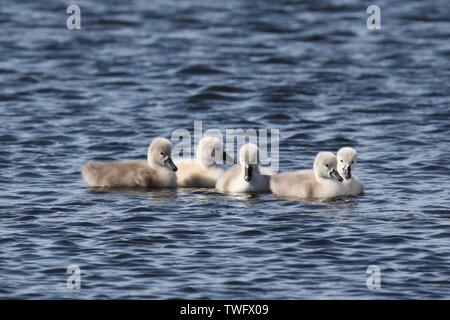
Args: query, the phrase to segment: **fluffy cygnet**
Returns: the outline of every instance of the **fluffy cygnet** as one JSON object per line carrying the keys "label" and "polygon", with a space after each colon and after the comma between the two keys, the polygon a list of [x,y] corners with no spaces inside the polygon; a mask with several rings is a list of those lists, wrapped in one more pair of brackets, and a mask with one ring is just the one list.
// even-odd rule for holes
{"label": "fluffy cygnet", "polygon": [[313,170],[302,170],[291,172],[280,173],[271,177],[270,187],[272,192],[276,195],[285,197],[313,199],[325,199],[343,195],[344,191],[343,178],[337,173],[337,161],[335,155],[330,152],[319,152],[316,157],[314,163]]}
{"label": "fluffy cygnet", "polygon": [[82,175],[88,186],[93,187],[176,187],[176,174],[177,168],[171,158],[171,154],[172,146],[169,140],[162,138],[155,138],[148,148],[147,161],[143,160],[129,160],[112,163],[104,163],[93,161],[88,161],[82,169]]}
{"label": "fluffy cygnet", "polygon": [[361,194],[365,191],[362,183],[357,177],[353,175],[353,169],[355,169],[357,160],[357,153],[355,149],[348,147],[342,147],[337,153],[337,168],[338,172],[344,179],[343,183],[345,187],[345,195],[349,195],[356,196]]}
{"label": "fluffy cygnet", "polygon": [[225,172],[224,164],[232,160],[223,149],[223,145],[219,138],[213,137],[205,137],[199,142],[195,160],[181,160],[175,162],[179,170],[177,172],[177,187],[188,187],[213,188],[216,184],[221,175]]}
{"label": "fluffy cygnet", "polygon": [[216,189],[220,192],[225,193],[250,193],[265,192],[269,191],[269,181],[268,177],[261,175],[259,165],[259,152],[258,148],[255,144],[249,143],[242,146],[239,153],[239,165],[233,167],[224,173],[219,179],[216,185]]}

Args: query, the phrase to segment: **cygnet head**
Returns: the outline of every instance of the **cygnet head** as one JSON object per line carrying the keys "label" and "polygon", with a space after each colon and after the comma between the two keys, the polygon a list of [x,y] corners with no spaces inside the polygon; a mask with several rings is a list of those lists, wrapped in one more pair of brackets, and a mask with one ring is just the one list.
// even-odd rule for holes
{"label": "cygnet head", "polygon": [[247,143],[240,148],[239,157],[239,161],[242,168],[244,168],[244,180],[248,182],[251,181],[253,174],[254,170],[258,168],[259,160],[259,150],[256,145],[251,143]]}
{"label": "cygnet head", "polygon": [[314,171],[316,178],[321,179],[319,178],[326,179],[330,179],[341,182],[343,181],[342,177],[339,174],[337,170],[337,161],[336,157],[333,153],[329,152],[319,152],[316,157],[314,163]]}
{"label": "cygnet head", "polygon": [[199,143],[197,149],[197,159],[204,165],[208,167],[220,164],[226,163],[226,161],[231,159],[224,150],[223,145],[221,140],[216,137],[204,137]]}
{"label": "cygnet head", "polygon": [[353,170],[356,166],[357,154],[356,150],[350,147],[342,147],[337,153],[337,165],[338,173],[346,180],[347,180],[351,179]]}
{"label": "cygnet head", "polygon": [[149,165],[157,165],[165,167],[170,170],[176,172],[178,169],[172,160],[171,155],[172,149],[172,145],[170,141],[164,138],[155,138],[149,146],[148,151],[147,158]]}

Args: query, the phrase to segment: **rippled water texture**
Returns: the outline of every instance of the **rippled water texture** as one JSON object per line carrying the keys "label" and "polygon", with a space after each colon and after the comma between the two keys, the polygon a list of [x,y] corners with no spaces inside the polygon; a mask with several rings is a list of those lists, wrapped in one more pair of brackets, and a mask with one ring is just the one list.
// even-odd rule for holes
{"label": "rippled water texture", "polygon": [[[382,11],[382,30],[371,31],[366,28],[367,4],[359,1],[182,1],[77,1],[82,11],[82,30],[69,32],[66,27],[67,1],[3,1],[0,7],[0,147],[0,298],[276,298],[389,298],[450,298],[449,207],[450,5],[449,1],[378,1]],[[315,153],[351,145],[358,149],[360,157],[356,173],[365,181],[366,195],[323,204],[277,199],[271,195],[228,197],[209,190],[95,190],[84,187],[79,168],[87,159],[112,160],[145,157],[148,142],[157,135],[169,137],[174,128],[193,129],[193,120],[203,120],[203,128],[276,128],[280,130],[280,170],[311,167]],[[78,264],[82,271],[80,292],[66,289],[67,265]],[[381,267],[381,289],[373,292],[366,287],[368,265]]]}

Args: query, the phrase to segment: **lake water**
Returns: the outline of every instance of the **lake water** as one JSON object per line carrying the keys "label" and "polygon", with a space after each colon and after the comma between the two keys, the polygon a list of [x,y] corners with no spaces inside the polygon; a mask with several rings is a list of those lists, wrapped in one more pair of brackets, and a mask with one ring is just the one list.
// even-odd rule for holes
{"label": "lake water", "polygon": [[[66,29],[67,1],[4,1],[0,6],[0,224],[0,298],[50,299],[65,298],[101,298],[322,299],[326,298],[399,299],[450,298],[450,94],[450,2],[446,0],[396,2],[376,1],[381,8],[381,30],[366,29],[367,4],[359,1],[223,1],[73,1],[81,7],[81,30]],[[154,136],[169,137],[175,128],[193,129],[194,120],[202,121],[204,130],[211,128],[274,128],[280,130],[280,171],[311,167],[316,152],[324,150],[336,151],[343,146],[354,146],[360,154],[356,174],[365,182],[366,195],[323,203],[278,199],[271,195],[232,197],[201,189],[169,190],[98,190],[85,188],[79,169],[87,159],[110,160],[145,158],[147,146]],[[67,267],[73,263],[81,268],[81,290],[66,289]],[[381,268],[381,289],[369,290],[366,284],[370,264]]]}

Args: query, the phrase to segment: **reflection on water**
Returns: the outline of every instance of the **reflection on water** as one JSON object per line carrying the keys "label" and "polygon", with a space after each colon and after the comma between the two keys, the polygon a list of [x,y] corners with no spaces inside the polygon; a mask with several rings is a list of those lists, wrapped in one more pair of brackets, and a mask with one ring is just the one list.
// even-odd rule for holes
{"label": "reflection on water", "polygon": [[[64,22],[66,4],[56,0],[39,3],[7,0],[2,6],[0,25],[6,37],[0,37],[0,123],[0,244],[0,296],[6,298],[220,298],[224,299],[333,298],[449,298],[448,282],[450,257],[448,176],[450,99],[448,92],[450,73],[449,55],[450,3],[446,0],[378,3],[382,9],[382,30],[370,31],[365,26],[365,9],[359,1],[257,1],[234,0],[213,2],[136,0],[111,3],[107,1],[77,1],[82,11],[82,30],[68,31]],[[175,128],[192,129],[195,120],[203,120],[203,129],[278,129],[280,133],[280,171],[311,168],[316,152],[352,145],[359,151],[357,174],[365,182],[366,192],[362,197],[337,199],[322,203],[278,198],[271,195],[223,195],[211,190],[189,189],[167,190],[86,189],[79,173],[85,160],[145,159],[148,142],[155,136],[169,137]],[[75,292],[65,289],[67,265],[78,264],[82,271],[82,290]],[[378,265],[381,270],[381,291],[372,291],[366,287],[368,265]]]}

